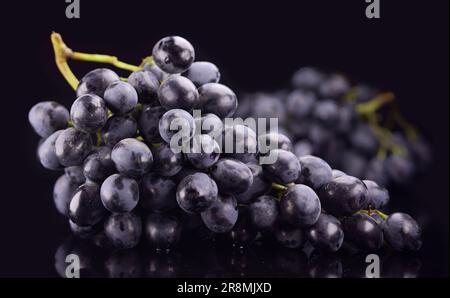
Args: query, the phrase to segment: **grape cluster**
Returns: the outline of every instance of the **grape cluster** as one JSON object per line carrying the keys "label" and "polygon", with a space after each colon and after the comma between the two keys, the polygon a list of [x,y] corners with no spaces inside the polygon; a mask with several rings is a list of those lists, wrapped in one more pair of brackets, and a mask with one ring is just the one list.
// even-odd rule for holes
{"label": "grape cluster", "polygon": [[414,176],[422,171],[430,164],[432,156],[430,146],[414,127],[400,114],[393,93],[383,92],[366,84],[354,84],[343,74],[325,72],[313,67],[303,67],[293,74],[289,88],[273,92],[263,92],[249,93],[244,96],[236,113],[239,117],[272,118],[279,118],[279,130],[293,141],[294,152],[299,156],[312,154],[323,158],[334,168],[340,169],[348,174],[365,179],[369,179],[385,186],[393,185],[401,186],[411,181]]}
{"label": "grape cluster", "polygon": [[[275,116],[280,120],[289,119],[289,126],[312,136],[316,142],[311,143],[274,131],[258,135],[252,128],[242,124],[226,125],[223,119],[234,115],[238,107],[237,97],[231,89],[220,83],[220,71],[211,62],[195,62],[194,47],[184,38],[173,36],[161,39],[153,48],[153,60],[123,80],[112,70],[102,68],[91,71],[82,78],[76,91],[77,98],[69,110],[55,102],[39,102],[29,111],[29,120],[36,133],[43,138],[38,147],[38,159],[46,169],[65,171],[54,185],[54,202],[58,211],[67,218],[72,232],[83,238],[103,236],[111,247],[122,249],[134,248],[142,239],[158,250],[172,249],[183,239],[207,239],[222,236],[235,244],[246,245],[258,238],[270,238],[289,248],[300,248],[308,242],[318,251],[337,252],[345,242],[363,251],[379,250],[385,244],[398,251],[417,251],[421,246],[420,228],[413,218],[403,213],[394,213],[388,216],[380,211],[389,201],[389,193],[376,179],[361,180],[352,175],[355,163],[345,156],[347,151],[333,147],[327,136],[335,133],[334,142],[340,140],[338,131],[354,141],[353,146],[372,154],[379,143],[361,121],[355,126],[354,110],[331,99],[318,101],[315,93],[298,89],[289,95],[286,104],[272,96],[260,97],[251,115],[259,117]],[[322,78],[322,73],[303,70],[294,77],[295,86],[311,90],[319,86],[320,93],[330,98],[343,95],[348,90],[348,82],[341,77]],[[311,155],[319,144],[322,150],[331,149],[347,163],[344,172],[334,169],[324,159]],[[232,147],[240,147],[245,150],[224,151],[224,145],[216,136],[233,135]],[[273,163],[259,164],[260,156],[277,155]],[[405,157],[393,156],[398,159],[396,171],[405,171]],[[257,149],[268,141],[276,145],[268,153]],[[190,149],[186,151],[173,150],[173,144]],[[194,118],[192,110],[201,110],[202,115]]]}

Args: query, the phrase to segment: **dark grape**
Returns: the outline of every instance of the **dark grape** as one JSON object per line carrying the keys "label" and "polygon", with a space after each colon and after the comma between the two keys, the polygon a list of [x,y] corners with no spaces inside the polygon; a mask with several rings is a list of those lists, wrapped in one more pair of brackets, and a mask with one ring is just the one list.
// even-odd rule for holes
{"label": "dark grape", "polygon": [[75,129],[76,128],[67,128],[59,134],[56,140],[55,145],[55,152],[58,159],[61,164],[65,166],[72,166],[81,165],[85,157],[91,152],[93,144],[92,140],[90,135]]}
{"label": "dark grape", "polygon": [[[193,137],[195,130],[195,123],[194,119],[191,114],[183,110],[179,109],[173,109],[164,113],[161,118],[159,122],[159,133],[163,140],[167,143],[175,142],[175,144],[183,143],[187,142]],[[175,135],[179,138],[178,142],[176,139],[172,141],[171,140]]]}
{"label": "dark grape", "polygon": [[107,147],[98,147],[94,149],[92,153],[85,158],[82,170],[85,177],[92,181],[102,182],[109,176],[115,172],[115,167],[113,162],[111,158],[111,149]]}
{"label": "dark grape", "polygon": [[98,96],[91,94],[87,94],[81,96],[76,99],[72,105],[70,112],[71,119],[75,128],[89,133],[94,132],[101,128],[105,125],[108,118],[108,114],[106,106],[104,100]]}
{"label": "dark grape", "polygon": [[180,73],[186,71],[190,67],[193,62],[195,58],[195,54],[193,46],[185,39],[181,37],[177,36],[168,36],[158,41],[155,45],[152,52],[154,60],[157,66],[167,73]]}
{"label": "dark grape", "polygon": [[166,109],[160,106],[153,107],[149,105],[144,105],[144,106],[140,115],[138,124],[140,133],[145,140],[150,143],[159,143],[163,141],[159,133],[159,122],[162,116],[166,111]]}
{"label": "dark grape", "polygon": [[318,192],[323,208],[329,213],[338,217],[350,215],[367,205],[368,199],[368,190],[364,183],[360,180],[351,176],[345,175],[334,179],[320,188]]}
{"label": "dark grape", "polygon": [[38,158],[43,167],[52,170],[58,170],[62,168],[62,166],[56,154],[56,149],[55,144],[58,137],[61,134],[62,130],[58,130],[49,136],[42,142],[38,148]]}
{"label": "dark grape", "polygon": [[335,169],[333,169],[332,172],[332,179],[333,179],[343,176],[348,175],[342,171]]}
{"label": "dark grape", "polygon": [[249,162],[255,159],[256,155],[258,152],[258,140],[255,132],[250,128],[244,125],[236,124],[230,126],[225,126],[224,128],[222,140],[222,150],[228,157],[232,158],[237,159],[245,163]]}
{"label": "dark grape", "polygon": [[182,169],[183,165],[183,157],[181,153],[174,153],[168,144],[161,144],[155,148],[152,148],[152,153],[154,162],[154,171],[161,176],[165,176],[170,177],[175,175]]}
{"label": "dark grape", "polygon": [[159,105],[158,98],[157,94],[160,83],[158,79],[152,72],[142,70],[140,71],[136,71],[130,74],[128,78],[128,83],[132,85],[136,91],[138,95],[138,101],[147,104],[155,105]]}
{"label": "dark grape", "polygon": [[173,109],[183,109],[189,111],[193,109],[198,108],[200,104],[199,95],[197,89],[193,83],[187,78],[182,76],[177,75],[173,75],[165,79],[162,83],[158,90],[158,98],[161,105],[168,110]]}
{"label": "dark grape", "polygon": [[369,216],[365,214],[355,214],[351,216],[346,218],[342,222],[342,224],[345,236],[345,240],[351,243],[361,250],[366,251],[374,251],[379,249],[383,244],[383,232],[381,228],[374,219]]}
{"label": "dark grape", "polygon": [[327,127],[334,127],[336,124],[338,120],[339,114],[339,108],[336,102],[328,99],[329,100],[325,100],[317,102],[313,110],[312,115],[315,120],[324,125]]}
{"label": "dark grape", "polygon": [[304,67],[296,71],[292,77],[292,84],[295,88],[310,89],[317,89],[322,82],[325,78],[325,76],[323,73],[316,69],[311,67]]}
{"label": "dark grape", "polygon": [[196,174],[189,175],[183,178],[177,187],[176,198],[179,205],[183,210],[189,213],[197,213],[202,212],[208,209],[217,200],[218,196],[218,190],[216,182],[207,175],[203,173],[194,173]]}
{"label": "dark grape", "polygon": [[400,185],[405,183],[411,179],[414,173],[415,169],[414,164],[408,156],[402,155],[390,155],[385,161],[384,165],[388,176],[393,182]]}
{"label": "dark grape", "polygon": [[[278,149],[282,149],[288,151],[293,151],[293,146],[289,138],[281,133],[269,132],[258,137],[258,146],[260,153],[267,152],[270,150]],[[263,148],[267,148],[269,150],[263,150]]]}
{"label": "dark grape", "polygon": [[253,175],[253,182],[249,189],[242,193],[238,194],[235,196],[238,202],[242,204],[248,204],[254,199],[268,192],[271,188],[271,184],[264,175],[263,170],[261,166],[257,164],[247,164],[247,166],[251,171]]}
{"label": "dark grape", "polygon": [[289,94],[287,98],[287,102],[286,104],[288,112],[292,117],[296,117],[300,120],[306,117],[311,114],[316,103],[316,99],[313,93],[299,90],[295,90]]}
{"label": "dark grape", "polygon": [[269,158],[271,155],[274,159],[273,163],[264,164],[263,169],[265,174],[268,179],[276,183],[288,184],[297,180],[299,176],[301,170],[301,166],[297,157],[291,152],[284,150],[280,149],[270,150]]}
{"label": "dark grape", "polygon": [[40,102],[33,106],[30,110],[28,115],[28,119],[35,132],[40,136],[45,138],[49,136],[58,130],[67,128],[69,117],[69,113],[67,109],[59,103],[50,101]]}
{"label": "dark grape", "polygon": [[221,119],[217,116],[214,114],[210,113],[202,115],[200,118],[195,118],[196,127],[201,134],[206,134],[216,139],[222,134],[223,128],[223,123]]}
{"label": "dark grape", "polygon": [[319,90],[319,94],[322,96],[326,98],[338,98],[345,94],[348,90],[350,87],[350,85],[347,79],[343,75],[339,74],[332,74],[323,81],[320,83]]}
{"label": "dark grape", "polygon": [[115,145],[112,150],[111,154],[111,158],[113,161],[117,170],[121,173],[125,175],[135,177],[140,176],[144,174],[149,170],[153,163],[153,158],[152,154],[150,150],[146,144],[137,140],[137,139],[128,138],[122,140]]}
{"label": "dark grape", "polygon": [[148,63],[144,65],[144,70],[152,73],[160,82],[167,78],[169,75],[169,74],[165,72],[160,68],[156,65],[152,63],[150,64]]}
{"label": "dark grape", "polygon": [[334,252],[338,250],[342,245],[344,238],[344,233],[340,221],[332,215],[322,213],[315,224],[308,228],[306,232],[308,239],[314,248],[322,251],[329,252]]}
{"label": "dark grape", "polygon": [[120,141],[127,138],[134,138],[137,134],[137,124],[135,119],[129,115],[124,115],[122,116],[113,116],[109,118],[104,126],[101,131],[101,138],[105,145],[112,148]]}
{"label": "dark grape", "polygon": [[138,95],[136,91],[131,84],[121,81],[116,81],[109,85],[105,92],[103,97],[107,107],[116,115],[125,114],[132,111],[136,105],[138,101]]}
{"label": "dark grape", "polygon": [[112,83],[120,80],[119,76],[110,69],[102,68],[92,70],[88,73],[81,79],[76,91],[77,97],[88,94],[93,94],[98,96],[103,97],[105,91],[108,86]]}
{"label": "dark grape", "polygon": [[54,185],[53,192],[53,198],[57,211],[64,216],[69,217],[69,205],[72,198],[80,184],[72,179],[67,175],[63,174],[63,175],[59,177],[56,181]]}
{"label": "dark grape", "polygon": [[208,135],[195,135],[193,139],[192,138],[192,143],[190,148],[189,153],[186,153],[186,157],[193,166],[198,169],[206,169],[212,166],[219,159],[220,155],[220,148],[216,141]]}
{"label": "dark grape", "polygon": [[72,221],[78,225],[83,226],[91,226],[96,224],[102,220],[105,216],[107,212],[102,203],[100,197],[100,186],[93,182],[88,181],[80,186],[76,191],[71,200],[69,206],[69,216]]}
{"label": "dark grape", "polygon": [[219,82],[220,78],[220,74],[219,70],[215,64],[209,62],[200,61],[192,63],[189,68],[183,75],[190,79],[194,83],[197,88],[207,83],[215,83]]}
{"label": "dark grape", "polygon": [[230,231],[234,226],[238,218],[238,211],[236,199],[232,196],[219,195],[217,200],[206,210],[201,213],[201,217],[205,225],[212,231],[216,233],[224,233]]}
{"label": "dark grape", "polygon": [[101,200],[106,209],[114,213],[124,213],[132,211],[138,203],[139,197],[139,188],[138,183],[134,179],[118,174],[114,174],[110,176],[102,183],[100,191]]}
{"label": "dark grape", "polygon": [[306,238],[303,231],[301,229],[293,227],[289,225],[284,223],[279,223],[281,224],[277,224],[274,233],[276,240],[283,246],[289,248],[297,248],[301,247],[305,244]]}
{"label": "dark grape", "polygon": [[231,89],[224,85],[217,83],[207,83],[198,88],[201,110],[205,113],[212,113],[216,115],[221,118],[232,117],[237,108],[238,103],[237,98],[235,94]]}
{"label": "dark grape", "polygon": [[233,159],[223,158],[216,162],[211,168],[211,174],[217,184],[220,193],[234,195],[243,193],[249,189],[253,182],[253,175],[251,171],[248,166],[241,162]]}
{"label": "dark grape", "polygon": [[280,202],[280,211],[282,218],[297,227],[307,227],[316,223],[321,213],[321,203],[316,193],[309,187],[305,185],[298,184],[290,186],[283,195]]}
{"label": "dark grape", "polygon": [[81,166],[72,166],[64,168],[64,171],[67,176],[75,182],[79,184],[81,184],[85,182],[86,181],[86,177],[84,176],[83,169]]}
{"label": "dark grape", "polygon": [[386,240],[391,247],[397,251],[416,251],[420,249],[422,245],[421,234],[421,230],[419,226],[415,220],[409,215],[404,213],[397,212],[390,215],[386,220],[383,226],[383,232]]}
{"label": "dark grape", "polygon": [[298,158],[301,166],[301,171],[298,178],[297,183],[304,184],[316,190],[325,184],[331,181],[333,177],[331,167],[323,159],[313,156],[309,155]]}

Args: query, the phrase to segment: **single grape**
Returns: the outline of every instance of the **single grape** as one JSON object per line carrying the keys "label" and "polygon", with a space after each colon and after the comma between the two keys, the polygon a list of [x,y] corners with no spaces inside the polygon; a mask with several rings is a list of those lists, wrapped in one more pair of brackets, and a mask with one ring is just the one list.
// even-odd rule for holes
{"label": "single grape", "polygon": [[193,136],[195,131],[195,123],[194,119],[191,114],[183,110],[179,109],[173,109],[164,113],[159,122],[159,131],[160,135],[165,142],[170,144],[172,137],[177,136],[175,137],[179,139],[174,139],[175,144],[185,143],[190,140]]}
{"label": "single grape", "polygon": [[314,68],[310,67],[303,67],[296,71],[292,77],[292,84],[295,88],[306,89],[317,89],[321,83],[325,78],[325,75],[320,71]]}
{"label": "single grape", "polygon": [[159,105],[157,93],[160,85],[160,82],[153,72],[142,70],[140,71],[136,71],[131,73],[127,80],[129,84],[133,86],[137,93],[139,102],[152,105],[152,106]]}
{"label": "single grape", "polygon": [[192,143],[190,148],[189,153],[186,153],[186,157],[193,166],[198,169],[206,169],[210,167],[215,163],[216,163],[220,156],[220,148],[216,141],[208,135],[195,135],[193,139],[192,138]]}
{"label": "single grape", "polygon": [[356,212],[367,205],[368,197],[368,190],[364,183],[360,180],[351,176],[345,175],[334,179],[320,188],[318,192],[323,208],[329,213],[338,217],[350,215]]}
{"label": "single grape", "polygon": [[253,182],[253,175],[251,171],[246,164],[234,159],[223,158],[216,162],[211,168],[211,174],[218,186],[220,193],[225,194],[234,195],[243,193],[249,189]]}
{"label": "single grape", "polygon": [[358,124],[349,135],[349,140],[354,149],[361,151],[360,152],[369,156],[373,156],[377,151],[379,146],[379,142],[375,133],[371,127],[367,124]]}
{"label": "single grape", "polygon": [[69,166],[71,167],[66,167],[64,170],[65,174],[76,183],[81,184],[82,184],[86,181],[86,177],[84,176],[83,169],[81,166]]}
{"label": "single grape", "polygon": [[403,251],[416,251],[420,249],[422,245],[421,235],[421,231],[420,227],[414,219],[410,215],[403,213],[398,212],[390,215],[386,220],[383,226],[383,231],[385,238],[388,243],[394,250],[402,252]]}
{"label": "single grape", "polygon": [[150,150],[146,144],[136,139],[131,138],[127,138],[122,140],[115,145],[112,150],[111,154],[111,158],[113,161],[117,170],[122,174],[129,176],[135,177],[140,176],[144,174],[149,170],[153,163],[153,158],[152,154]]}
{"label": "single grape", "polygon": [[61,164],[65,166],[72,166],[81,165],[85,157],[90,153],[92,149],[93,143],[92,139],[90,135],[84,132],[78,130],[74,128],[67,128],[60,133],[56,140],[55,145],[55,152],[58,159]]}
{"label": "single grape", "polygon": [[297,184],[292,186],[289,186],[285,193],[284,193],[280,202],[280,211],[282,218],[289,222],[291,224],[297,227],[307,227],[316,223],[321,213],[321,203],[315,191],[306,185]]}
{"label": "single grape", "polygon": [[283,246],[289,248],[297,248],[301,247],[305,244],[306,238],[303,231],[300,229],[289,225],[284,223],[280,223],[276,225],[274,231],[274,235],[277,241]]}
{"label": "single grape", "polygon": [[38,158],[43,167],[52,170],[58,170],[62,168],[62,166],[56,154],[56,150],[55,145],[56,141],[60,134],[61,134],[62,130],[58,130],[49,136],[42,142],[38,148]]}
{"label": "single grape", "polygon": [[380,158],[376,157],[373,158],[373,159],[368,162],[365,173],[363,177],[368,180],[371,180],[383,186],[387,186],[389,178],[386,172],[386,169],[384,165],[384,160]]}
{"label": "single grape", "polygon": [[75,128],[89,133],[94,132],[101,128],[105,125],[108,118],[108,114],[106,106],[104,100],[98,96],[91,94],[87,94],[81,96],[76,99],[72,105],[70,112],[71,119]]}
{"label": "single grape", "polygon": [[222,152],[228,157],[236,159],[241,161],[245,163],[249,162],[255,159],[258,152],[258,140],[255,132],[251,128],[244,125],[236,124],[230,125],[224,127],[222,139]]}
{"label": "single grape", "polygon": [[[283,134],[274,132],[271,132],[260,135],[258,138],[258,146],[260,153],[267,152],[267,153],[271,150],[278,149],[282,149],[288,151],[293,151],[293,147],[292,143],[288,137]],[[263,148],[267,148],[267,150],[263,150]]]}
{"label": "single grape", "polygon": [[187,78],[182,76],[176,75],[172,75],[162,82],[158,90],[158,98],[161,105],[168,110],[173,109],[183,109],[189,111],[193,109],[198,108],[200,104],[199,95],[197,89],[193,83]]}
{"label": "single grape", "polygon": [[162,39],[157,42],[154,47],[152,52],[154,60],[157,66],[167,73],[180,73],[186,71],[190,67],[193,62],[195,58],[195,54],[193,46],[185,39],[181,37],[177,36],[170,36]]}
{"label": "single grape", "polygon": [[96,224],[100,222],[105,216],[107,212],[102,203],[100,197],[100,186],[93,182],[89,182],[89,181],[79,186],[70,202],[69,207],[69,216],[72,221],[78,225],[83,226],[91,226]]}
{"label": "single grape", "polygon": [[231,89],[224,85],[217,83],[207,83],[198,88],[201,110],[202,108],[202,112],[208,113],[212,113],[216,115],[220,118],[232,117],[237,108],[238,104],[237,98],[235,94]]}
{"label": "single grape", "polygon": [[357,177],[362,177],[367,169],[367,159],[361,154],[352,149],[351,150],[341,153],[340,159],[340,169],[349,175]]}
{"label": "single grape", "polygon": [[183,157],[181,153],[174,153],[168,144],[161,144],[155,148],[152,148],[152,152],[154,163],[153,167],[155,172],[160,175],[169,177],[174,176],[182,169],[183,165]]}
{"label": "single grape", "polygon": [[261,166],[257,164],[247,164],[247,167],[251,170],[253,177],[253,182],[249,189],[242,193],[238,194],[235,196],[238,202],[242,204],[248,204],[254,199],[268,192],[271,188],[271,184],[264,175],[263,170]]}
{"label": "single grape", "polygon": [[116,73],[109,69],[103,68],[98,68],[100,69],[95,69],[86,74],[81,80],[78,86],[76,91],[77,97],[88,94],[93,94],[98,96],[103,97],[105,91],[108,86],[112,83],[120,80],[119,76]]}
{"label": "single grape", "polygon": [[56,181],[54,185],[53,192],[53,197],[54,203],[58,212],[64,216],[69,217],[69,205],[72,198],[80,184],[73,180],[67,175],[63,174]]}
{"label": "single grape", "polygon": [[348,134],[353,128],[356,124],[358,120],[358,115],[356,111],[354,106],[351,104],[342,104],[339,108],[338,117],[337,122],[335,127],[334,127],[337,132],[343,134]]}
{"label": "single grape", "polygon": [[115,167],[113,162],[111,158],[111,148],[107,147],[102,146],[102,147],[95,148],[91,154],[87,156],[84,162],[82,170],[84,174],[84,176],[92,181],[103,182],[108,176],[112,175],[115,171]]}
{"label": "single grape", "polygon": [[280,149],[270,150],[269,158],[272,156],[274,160],[273,163],[269,163],[263,164],[263,169],[266,176],[270,181],[277,183],[287,184],[296,181],[298,178],[301,170],[301,166],[297,157],[291,152],[284,150]]}
{"label": "single grape", "polygon": [[309,115],[310,115],[314,108],[316,101],[315,95],[311,92],[304,91],[300,90],[295,90],[289,94],[287,98],[287,102],[286,105],[289,115],[296,118],[295,120],[299,120],[303,119]]}
{"label": "single grape", "polygon": [[161,214],[153,213],[148,216],[145,223],[145,233],[150,245],[158,249],[171,249],[177,244],[180,239],[181,233],[183,228],[181,223],[177,217],[173,215],[169,214]]}
{"label": "single grape", "polygon": [[181,208],[185,211],[189,213],[197,213],[202,212],[210,208],[213,203],[217,201],[218,195],[218,190],[216,182],[207,175],[203,173],[194,173],[196,174],[189,175],[182,179],[177,188],[176,197],[178,203]]}
{"label": "single grape", "polygon": [[188,70],[182,74],[193,82],[197,88],[205,84],[210,83],[218,83],[220,79],[220,73],[218,67],[212,63],[201,61],[196,62],[192,63]]}
{"label": "single grape", "polygon": [[176,197],[176,192],[177,186],[175,182],[171,179],[167,177],[162,177],[154,173],[147,173],[142,179],[140,185],[140,204],[145,210],[153,212],[161,213],[166,212],[173,209],[177,206]]}
{"label": "single grape", "polygon": [[215,114],[209,113],[208,114],[204,114],[199,118],[195,118],[196,129],[201,133],[199,134],[206,134],[213,138],[217,140],[219,140],[219,138],[222,134],[223,128],[223,123],[221,119],[217,116]]}
{"label": "single grape", "polygon": [[332,180],[332,170],[328,163],[322,159],[317,157],[308,155],[298,158],[301,166],[301,171],[298,178],[297,183],[304,184],[316,190],[325,184]]}
{"label": "single grape", "polygon": [[145,140],[150,143],[159,143],[163,141],[159,133],[159,122],[162,116],[166,111],[166,109],[160,106],[153,107],[149,105],[144,105],[144,106],[140,115],[138,125],[140,133]]}
{"label": "single grape", "polygon": [[103,97],[107,107],[116,115],[125,114],[131,112],[136,105],[138,101],[138,95],[136,91],[132,85],[126,82],[120,81],[116,81],[109,85],[105,92]]}
{"label": "single grape", "polygon": [[137,124],[135,119],[129,115],[123,115],[121,116],[113,116],[109,118],[104,126],[101,131],[101,138],[105,145],[112,148],[120,141],[127,138],[134,138],[137,134]]}
{"label": "single grape", "polygon": [[219,195],[217,200],[206,210],[201,213],[201,217],[205,225],[212,231],[216,233],[224,233],[230,231],[234,226],[238,218],[238,211],[236,199],[232,196]]}
{"label": "single grape", "polygon": [[373,218],[365,214],[355,214],[346,218],[342,221],[342,225],[345,236],[345,240],[354,245],[358,248],[364,251],[374,251],[379,249],[383,244],[383,232],[380,226],[376,222]]}
{"label": "single grape", "polygon": [[249,206],[249,214],[250,220],[254,227],[261,230],[264,230],[273,228],[278,218],[278,208],[275,197],[268,195],[264,195],[256,198]]}
{"label": "single grape", "polygon": [[316,223],[307,229],[306,234],[309,241],[315,249],[322,251],[329,252],[335,252],[339,250],[342,245],[344,238],[344,234],[341,223],[338,219],[333,216],[328,214],[322,213],[319,217]]}
{"label": "single grape", "polygon": [[139,197],[139,188],[138,183],[134,179],[118,174],[114,174],[110,176],[102,183],[100,191],[101,200],[106,209],[113,213],[124,213],[132,211],[138,203]]}
{"label": "single grape", "polygon": [[390,199],[388,190],[383,187],[379,186],[376,182],[369,180],[363,180],[363,182],[366,186],[368,190],[368,195],[367,206],[371,206],[371,208],[378,209],[380,209],[387,205]]}
{"label": "single grape", "polygon": [[28,114],[28,119],[35,132],[40,136],[44,138],[48,137],[55,132],[61,129],[65,129],[68,125],[69,113],[67,109],[59,103],[51,101],[47,101],[43,102],[40,102],[34,105],[30,110]]}
{"label": "single grape", "polygon": [[127,249],[135,247],[139,243],[142,232],[142,222],[140,218],[136,215],[132,213],[123,213],[121,214],[112,214],[106,221],[104,225],[105,233],[109,240],[112,242],[113,246],[119,249]]}

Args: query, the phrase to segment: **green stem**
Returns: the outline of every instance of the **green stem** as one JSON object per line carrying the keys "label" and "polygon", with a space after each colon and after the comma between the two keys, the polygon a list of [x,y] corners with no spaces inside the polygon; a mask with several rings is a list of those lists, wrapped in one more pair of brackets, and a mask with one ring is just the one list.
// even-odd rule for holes
{"label": "green stem", "polygon": [[281,184],[276,183],[272,183],[272,189],[284,191],[288,189],[288,187]]}

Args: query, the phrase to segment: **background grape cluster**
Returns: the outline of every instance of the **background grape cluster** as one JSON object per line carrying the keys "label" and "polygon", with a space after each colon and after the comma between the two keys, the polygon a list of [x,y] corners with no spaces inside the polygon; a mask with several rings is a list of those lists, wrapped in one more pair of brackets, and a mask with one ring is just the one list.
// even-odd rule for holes
{"label": "background grape cluster", "polygon": [[[76,99],[69,110],[55,102],[41,102],[32,107],[29,113],[30,124],[42,139],[37,150],[38,159],[46,169],[65,171],[54,185],[54,200],[57,210],[68,219],[71,230],[79,237],[93,239],[102,246],[115,249],[132,249],[142,240],[158,250],[170,250],[180,242],[223,237],[233,244],[245,245],[259,238],[270,238],[289,248],[298,248],[309,245],[318,251],[335,252],[346,246],[363,251],[375,251],[385,247],[400,251],[416,251],[422,246],[420,228],[411,216],[399,212],[386,215],[380,211],[390,200],[386,185],[391,182],[404,183],[429,157],[428,147],[419,137],[413,144],[399,133],[395,139],[406,150],[400,154],[388,152],[383,160],[378,153],[381,144],[364,119],[359,118],[355,109],[356,103],[369,100],[375,92],[358,86],[352,102],[342,100],[352,87],[343,76],[323,73],[311,68],[300,69],[293,77],[294,91],[251,95],[238,104],[238,98],[231,89],[220,83],[220,70],[210,62],[195,62],[195,50],[185,38],[173,36],[161,39],[154,45],[152,58],[141,70],[131,73],[127,79],[122,79],[112,70],[102,68],[91,71],[82,78],[76,91]],[[225,126],[223,119],[235,115],[278,119],[284,127],[279,131],[271,131],[259,135],[246,125]],[[175,153],[169,144],[178,131],[170,127],[175,122],[189,128],[180,143],[191,148],[190,153]],[[258,163],[260,145],[269,142],[277,145],[273,151],[278,157],[275,163],[262,165]],[[242,143],[245,150],[241,153],[223,153],[223,143],[212,136],[234,136],[235,144]],[[190,112],[195,109],[202,110],[202,117],[194,118]],[[199,152],[195,142],[204,145]]]}

